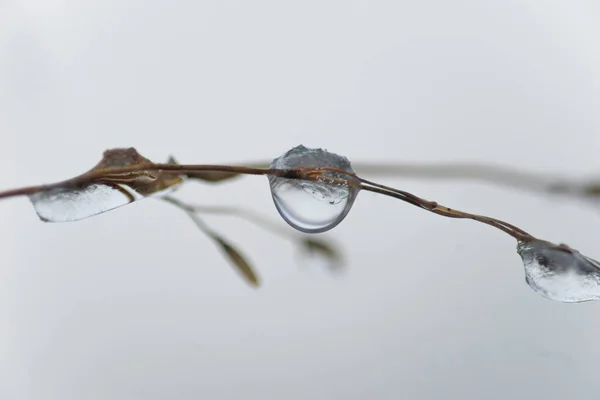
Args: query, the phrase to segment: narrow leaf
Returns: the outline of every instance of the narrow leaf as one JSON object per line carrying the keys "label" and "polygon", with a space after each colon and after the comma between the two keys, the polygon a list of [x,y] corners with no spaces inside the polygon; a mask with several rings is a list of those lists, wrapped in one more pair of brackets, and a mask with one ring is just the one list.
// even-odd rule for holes
{"label": "narrow leaf", "polygon": [[321,256],[327,259],[330,263],[331,269],[337,269],[341,267],[343,263],[342,257],[338,249],[337,249],[331,244],[324,240],[317,239],[313,238],[307,238],[302,240],[302,243],[306,252],[310,254]]}
{"label": "narrow leaf", "polygon": [[246,258],[242,256],[240,252],[237,250],[230,244],[220,237],[214,237],[215,241],[218,243],[237,269],[242,275],[252,286],[257,287],[260,285],[259,279],[257,275],[254,270],[246,259]]}

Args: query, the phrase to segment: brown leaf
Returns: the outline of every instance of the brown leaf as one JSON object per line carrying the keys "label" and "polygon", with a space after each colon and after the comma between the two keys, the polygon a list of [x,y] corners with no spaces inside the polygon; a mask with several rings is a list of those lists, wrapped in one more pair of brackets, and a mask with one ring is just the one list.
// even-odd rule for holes
{"label": "brown leaf", "polygon": [[257,275],[246,259],[246,258],[242,256],[240,252],[237,250],[230,244],[220,237],[214,237],[215,241],[218,243],[237,269],[252,286],[257,287],[261,284]]}
{"label": "brown leaf", "polygon": [[[104,177],[98,180],[98,182],[113,184],[126,184],[141,195],[148,196],[176,186],[183,182],[183,177],[179,174],[171,173],[163,171],[135,171],[121,174],[108,174]],[[106,150],[103,154],[103,158],[91,171],[116,167],[122,167],[134,165],[149,165],[154,164],[150,160],[140,155],[134,147],[128,148],[118,148]]]}
{"label": "brown leaf", "polygon": [[56,185],[49,189],[41,190],[28,196],[31,201],[39,218],[45,222],[62,222],[77,221],[112,210],[149,196],[158,195],[174,189],[184,181],[181,174],[147,170],[118,173],[111,172],[109,168],[114,168],[141,165],[153,165],[151,161],[141,155],[133,148],[117,148],[105,151],[101,160],[92,169],[82,176],[94,171],[100,171],[101,176],[77,184],[64,186]]}
{"label": "brown leaf", "polygon": [[303,240],[304,250],[311,254],[319,255],[324,257],[330,261],[332,269],[336,269],[342,266],[342,258],[340,253],[332,244],[328,243],[324,240],[317,239],[313,238],[307,238]]}

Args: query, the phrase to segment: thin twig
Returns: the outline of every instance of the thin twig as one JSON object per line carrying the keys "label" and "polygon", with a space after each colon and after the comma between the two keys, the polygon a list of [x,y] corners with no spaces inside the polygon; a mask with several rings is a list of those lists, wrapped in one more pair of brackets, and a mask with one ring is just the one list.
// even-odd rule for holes
{"label": "thin twig", "polygon": [[253,211],[237,207],[213,206],[206,206],[194,205],[187,203],[168,195],[158,198],[183,208],[188,212],[199,213],[219,214],[234,216],[244,219],[276,235],[277,237],[287,239],[299,247],[304,252],[315,252],[327,258],[331,262],[330,269],[338,269],[344,265],[340,251],[334,245],[327,240],[320,238],[314,238],[306,235],[302,235],[285,228],[263,216]]}
{"label": "thin twig", "polygon": [[[483,182],[495,186],[504,186],[526,191],[546,193],[557,195],[566,195],[576,197],[589,197],[600,196],[600,180],[578,181],[564,177],[559,177],[555,174],[535,172],[527,172],[519,169],[483,163],[460,163],[456,162],[434,163],[380,163],[354,162],[353,169],[361,176],[390,177],[405,177],[422,179]],[[190,174],[191,178],[212,182],[220,182],[244,175],[234,172],[216,172],[204,171]],[[269,169],[270,162],[264,161],[245,164],[254,168]]]}
{"label": "thin twig", "polygon": [[489,217],[472,214],[440,205],[437,203],[426,200],[407,192],[366,180],[341,169],[325,167],[307,167],[288,170],[251,168],[238,166],[210,165],[145,164],[120,167],[95,169],[72,179],[54,184],[29,187],[0,192],[0,199],[13,196],[28,195],[41,191],[58,188],[71,187],[110,178],[111,176],[142,171],[170,171],[180,173],[203,171],[213,171],[234,172],[242,174],[276,176],[291,179],[297,179],[313,181],[336,181],[330,177],[323,175],[324,170],[347,176],[347,181],[337,183],[356,184],[356,181],[363,183],[359,188],[394,197],[429,211],[446,217],[471,219],[498,228],[518,240],[533,237],[523,230],[509,223]]}
{"label": "thin twig", "polygon": [[[284,237],[292,241],[296,241],[302,238],[297,234],[287,229],[259,214],[255,212],[237,207],[215,206],[208,206],[192,205],[188,204],[190,210],[192,210],[197,213],[219,214],[236,216],[255,224],[272,233],[280,237]],[[164,196],[160,199],[164,199],[171,196]]]}
{"label": "thin twig", "polygon": [[[353,186],[360,190],[365,190],[395,198],[439,215],[452,218],[469,219],[494,227],[508,234],[519,241],[529,240],[535,238],[522,229],[514,225],[504,221],[490,217],[473,214],[444,206],[434,201],[426,200],[411,193],[380,184],[361,178],[355,174],[336,168],[324,167],[319,168],[299,168],[294,171],[293,178],[348,185]],[[334,172],[347,178],[332,178],[322,172]]]}
{"label": "thin twig", "polygon": [[111,176],[144,171],[159,171],[183,174],[201,171],[209,171],[232,172],[249,175],[261,175],[284,176],[287,171],[279,170],[254,168],[235,166],[198,164],[200,165],[183,165],[154,163],[152,164],[139,164],[116,167],[94,169],[73,178],[55,183],[33,186],[19,188],[0,192],[0,199],[19,196],[27,196],[42,191],[60,188],[71,188],[80,186],[103,180],[110,180]]}
{"label": "thin twig", "polygon": [[259,286],[259,279],[256,273],[247,260],[242,254],[221,235],[208,226],[195,212],[193,208],[181,201],[169,196],[164,196],[162,199],[182,210],[189,216],[199,229],[213,240],[223,251],[229,258],[237,268],[238,272],[247,280],[249,284],[255,287]]}

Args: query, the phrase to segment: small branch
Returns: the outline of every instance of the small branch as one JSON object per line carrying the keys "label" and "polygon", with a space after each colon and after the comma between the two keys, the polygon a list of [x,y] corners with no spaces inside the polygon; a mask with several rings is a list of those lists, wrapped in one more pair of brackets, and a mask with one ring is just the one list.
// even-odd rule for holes
{"label": "small branch", "polygon": [[299,168],[288,170],[255,168],[236,166],[212,165],[145,164],[144,164],[138,164],[121,167],[94,169],[77,177],[56,184],[35,186],[0,192],[0,199],[16,196],[27,195],[50,189],[70,187],[88,184],[98,180],[108,179],[112,176],[141,171],[170,171],[182,174],[201,171],[209,171],[232,172],[251,175],[264,175],[281,177],[289,179],[297,179],[315,181],[336,181],[323,175],[323,171],[331,171],[348,177],[348,179],[337,183],[357,185],[359,189],[366,190],[396,198],[445,217],[471,219],[494,227],[503,231],[518,240],[522,240],[533,237],[523,230],[509,223],[486,216],[477,215],[450,208],[421,198],[405,191],[399,190],[364,179],[340,169],[313,167]]}
{"label": "small branch", "polygon": [[[349,173],[343,170],[335,168],[324,167],[322,168],[300,168],[293,171],[293,179],[303,179],[340,184],[347,184],[355,187],[360,190],[365,190],[395,198],[436,214],[451,218],[469,219],[489,225],[506,233],[519,241],[530,240],[534,237],[520,228],[514,225],[504,221],[490,217],[473,214],[444,206],[434,201],[426,200],[408,192],[380,184],[361,178],[355,174]],[[346,179],[336,179],[323,175],[324,171],[334,172],[348,178]]]}
{"label": "small branch", "polygon": [[[362,176],[391,177],[405,177],[423,179],[461,181],[476,181],[485,183],[495,186],[503,186],[526,191],[578,197],[589,197],[600,196],[600,181],[593,180],[587,181],[576,181],[572,179],[558,177],[554,174],[527,172],[519,169],[482,163],[455,163],[451,162],[441,163],[363,163],[359,162],[352,164],[355,171]],[[211,182],[220,182],[242,176],[236,172],[229,172],[203,171],[189,174],[190,178]],[[269,169],[270,162],[265,161],[245,164],[250,167]]]}
{"label": "small branch", "polygon": [[237,166],[215,165],[183,165],[155,163],[153,164],[139,164],[117,167],[94,169],[73,178],[56,183],[25,187],[0,192],[0,199],[21,196],[27,196],[38,192],[43,191],[61,188],[71,188],[92,183],[96,181],[105,179],[110,180],[111,176],[144,171],[160,171],[177,173],[182,174],[206,171],[229,172],[250,175],[262,175],[281,176],[285,175],[285,171],[278,170],[254,168]]}
{"label": "small branch", "polygon": [[356,163],[354,168],[360,175],[372,175],[380,177],[390,176],[395,177],[410,177],[422,179],[479,181],[496,186],[504,186],[527,191],[579,197],[600,196],[600,182],[594,180],[586,181],[576,181],[572,179],[558,177],[554,174],[550,174],[527,172],[519,169],[481,163],[398,163],[388,164]]}
{"label": "small branch", "polygon": [[237,207],[211,206],[205,206],[193,205],[186,203],[167,195],[160,198],[159,199],[175,204],[189,212],[196,213],[218,214],[234,216],[244,219],[276,235],[277,237],[287,239],[296,245],[304,252],[312,252],[320,254],[329,260],[331,269],[338,269],[343,266],[343,261],[340,253],[333,244],[326,240],[299,234],[295,231],[285,228],[263,216],[255,212]]}
{"label": "small branch", "polygon": [[[217,214],[237,216],[238,217],[246,220],[278,236],[286,238],[296,242],[300,237],[300,236],[283,227],[278,224],[255,212],[237,207],[213,206],[208,206],[192,205],[188,204],[189,209],[196,213]],[[163,199],[171,196],[164,196]]]}

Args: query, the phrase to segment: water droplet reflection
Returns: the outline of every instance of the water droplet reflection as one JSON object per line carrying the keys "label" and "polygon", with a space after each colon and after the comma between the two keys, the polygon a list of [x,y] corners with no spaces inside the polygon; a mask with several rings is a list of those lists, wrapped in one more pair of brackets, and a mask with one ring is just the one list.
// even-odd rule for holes
{"label": "water droplet reflection", "polygon": [[[290,179],[275,177],[269,177],[272,196],[275,205],[282,218],[291,226],[300,231],[307,233],[318,233],[327,231],[338,225],[346,216],[350,210],[358,193],[358,189],[343,183],[331,183]],[[271,164],[272,169],[292,169],[302,167],[328,167],[340,169],[353,174],[350,162],[347,158],[319,149],[310,149],[300,145],[290,150],[280,157],[276,158]],[[347,176],[332,172],[324,172],[323,175],[330,178],[347,180]]]}
{"label": "water droplet reflection", "polygon": [[600,300],[600,264],[596,261],[585,256],[573,249],[563,246],[559,246],[552,243],[540,240],[534,240],[526,242],[520,242],[517,247],[517,251],[523,260],[527,284],[536,292],[549,299],[562,302],[580,302],[596,300]]}

